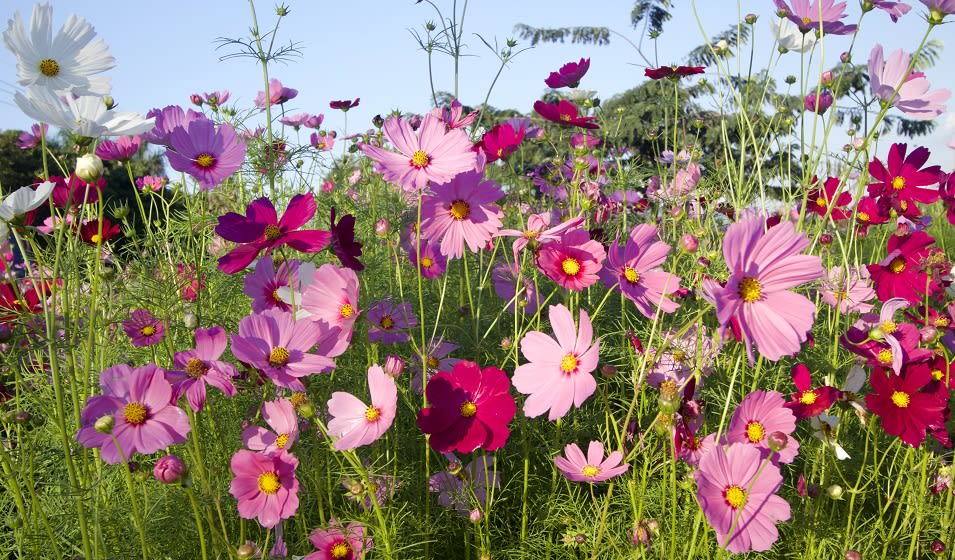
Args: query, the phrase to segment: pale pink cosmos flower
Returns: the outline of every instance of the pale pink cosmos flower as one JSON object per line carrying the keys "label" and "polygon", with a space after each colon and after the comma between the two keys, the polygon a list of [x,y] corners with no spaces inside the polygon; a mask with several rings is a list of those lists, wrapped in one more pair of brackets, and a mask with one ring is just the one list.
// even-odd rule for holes
{"label": "pale pink cosmos flower", "polygon": [[418,191],[427,187],[429,181],[439,184],[448,182],[458,174],[475,168],[476,156],[467,134],[459,129],[447,130],[443,121],[429,113],[424,119],[417,137],[409,122],[396,116],[388,117],[383,126],[384,136],[398,149],[397,153],[369,144],[361,144],[360,148],[367,156],[376,162],[376,167],[385,180],[396,182],[406,191]]}
{"label": "pale pink cosmos flower", "polygon": [[227,397],[232,397],[237,391],[231,380],[239,374],[233,364],[219,360],[226,348],[228,341],[226,331],[222,327],[217,326],[207,329],[196,329],[194,336],[197,348],[181,352],[177,352],[174,357],[174,365],[179,370],[167,372],[167,379],[172,382],[176,400],[185,394],[192,410],[198,412],[203,409],[206,398],[206,384],[211,385],[224,393]]}
{"label": "pale pink cosmos flower", "polygon": [[580,216],[565,221],[552,228],[548,228],[553,218],[553,213],[548,212],[537,214],[532,214],[528,217],[526,229],[522,230],[510,229],[503,229],[495,233],[494,237],[505,236],[512,236],[517,237],[512,246],[515,262],[519,262],[518,255],[521,250],[529,245],[535,254],[540,246],[549,242],[557,241],[562,233],[578,227],[583,224],[584,218]]}
{"label": "pale pink cosmos flower", "polygon": [[906,74],[911,61],[911,55],[900,49],[895,51],[884,61],[883,46],[878,43],[870,53],[868,64],[868,73],[872,94],[882,100],[883,104],[894,106],[910,117],[921,120],[930,120],[944,113],[946,109],[944,103],[952,93],[946,89],[940,89],[929,92],[930,83],[921,72],[913,72]]}
{"label": "pale pink cosmos flower", "polygon": [[354,324],[361,312],[358,304],[359,294],[359,284],[357,276],[353,270],[327,263],[316,269],[313,265],[305,264],[299,270],[302,286],[302,294],[291,294],[286,290],[280,290],[280,294],[287,303],[294,301],[298,309],[297,318],[307,318],[322,324],[323,330],[340,328],[340,335],[337,342],[327,355],[333,357],[342,354],[349,346]]}
{"label": "pale pink cosmos flower", "polygon": [[357,560],[366,558],[366,553],[372,549],[373,541],[367,534],[365,526],[358,522],[351,522],[344,524],[333,518],[331,518],[327,529],[316,528],[309,537],[310,541],[317,550],[305,556],[303,560]]}
{"label": "pale pink cosmos flower", "polygon": [[672,313],[680,306],[668,297],[679,289],[680,278],[662,269],[662,265],[670,250],[670,246],[659,240],[656,227],[648,224],[640,224],[631,231],[625,246],[621,247],[618,240],[614,241],[607,254],[607,265],[598,272],[606,288],[618,286],[625,297],[634,303],[638,311],[646,317],[651,319],[655,316],[657,308],[663,313]]}
{"label": "pale pink cosmos flower", "polygon": [[590,239],[589,233],[581,227],[564,232],[556,241],[545,244],[541,247],[537,256],[537,264],[542,273],[563,288],[576,291],[581,291],[595,283],[599,279],[598,274],[606,257],[606,251],[598,241]]}
{"label": "pale pink cosmos flower", "polygon": [[596,369],[599,357],[599,341],[593,341],[592,327],[587,311],[580,309],[579,329],[575,327],[573,316],[568,308],[562,305],[549,306],[549,318],[556,340],[539,331],[528,332],[521,341],[521,352],[530,362],[516,367],[512,380],[513,385],[520,393],[528,395],[523,408],[525,415],[532,418],[549,411],[548,419],[553,421],[566,415],[572,404],[579,408],[596,390],[596,381],[591,373]]}
{"label": "pale pink cosmos flower", "polygon": [[554,456],[554,462],[564,477],[573,482],[587,482],[591,483],[602,482],[623,474],[629,469],[629,464],[620,464],[623,459],[623,454],[619,451],[614,451],[604,458],[604,445],[599,441],[590,441],[586,457],[577,444],[568,444],[564,450],[564,456]]}
{"label": "pale pink cosmos flower", "polygon": [[704,377],[712,373],[712,366],[719,350],[714,344],[711,336],[706,327],[693,325],[680,337],[675,329],[662,333],[659,348],[650,348],[648,351],[653,358],[653,363],[647,377],[647,383],[654,387],[659,387],[665,381],[673,381],[682,392],[689,380],[700,370],[701,375],[697,381],[696,388],[702,387]]}
{"label": "pale pink cosmos flower", "polygon": [[821,281],[819,293],[823,302],[837,309],[844,314],[855,312],[868,313],[874,305],[866,303],[877,295],[871,284],[866,266],[855,267],[851,266],[843,270],[842,266],[834,266]]}
{"label": "pale pink cosmos flower", "polygon": [[425,195],[422,200],[422,218],[420,226],[422,238],[440,242],[441,253],[450,258],[459,258],[463,256],[465,242],[471,252],[478,252],[500,229],[502,225],[501,218],[505,215],[495,203],[505,195],[494,181],[484,181],[481,173],[471,171],[458,174],[448,182],[440,185],[432,185],[432,194]]}
{"label": "pale pink cosmos flower", "polygon": [[295,515],[299,504],[298,494],[299,483],[295,476],[295,471],[299,463],[294,456],[284,451],[274,454],[257,453],[243,449],[235,453],[231,460],[231,469],[235,475],[230,486],[230,493],[237,499],[239,517],[246,519],[257,519],[262,527],[273,528],[283,519],[287,519]]}
{"label": "pale pink cosmos flower", "polygon": [[350,393],[334,392],[328,403],[328,410],[331,417],[328,423],[328,434],[338,438],[334,443],[334,448],[339,451],[350,450],[376,442],[390,427],[397,411],[397,388],[394,378],[386,374],[380,366],[376,364],[368,368],[368,382],[372,405],[367,405]]}
{"label": "pale pink cosmos flower", "polygon": [[250,450],[263,452],[267,454],[275,454],[290,448],[297,439],[299,434],[299,422],[293,405],[289,399],[280,399],[273,401],[268,401],[262,404],[262,417],[273,430],[268,430],[259,426],[251,425],[244,430],[242,436],[244,445]]}
{"label": "pale pink cosmos flower", "polygon": [[266,92],[260,90],[254,100],[256,106],[264,110],[267,105],[285,104],[284,103],[298,96],[298,92],[296,89],[284,87],[281,81],[275,78],[269,80],[268,97],[266,99]]}

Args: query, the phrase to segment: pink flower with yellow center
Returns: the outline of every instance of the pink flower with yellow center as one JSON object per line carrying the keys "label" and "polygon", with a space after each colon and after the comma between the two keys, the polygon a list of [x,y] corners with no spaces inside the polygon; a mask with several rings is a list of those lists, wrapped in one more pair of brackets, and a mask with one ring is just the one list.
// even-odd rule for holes
{"label": "pink flower with yellow center", "polygon": [[619,451],[614,451],[604,458],[604,445],[599,441],[590,441],[586,457],[577,444],[568,444],[565,448],[564,456],[554,456],[554,463],[564,477],[573,482],[585,482],[594,483],[606,481],[626,472],[629,468],[628,464],[620,464],[623,459],[623,453]]}
{"label": "pink flower with yellow center", "polygon": [[340,452],[375,443],[390,427],[397,411],[397,388],[394,378],[386,374],[378,364],[369,367],[367,375],[371,404],[367,405],[350,393],[336,391],[328,402],[328,411],[331,418],[328,423],[328,434],[337,438],[333,447]]}
{"label": "pink flower with yellow center", "polygon": [[181,352],[177,352],[174,357],[174,364],[177,370],[167,372],[167,379],[173,383],[176,402],[184,393],[192,410],[198,412],[203,409],[206,398],[206,386],[210,385],[222,391],[226,396],[231,397],[237,392],[231,380],[238,375],[235,366],[219,359],[226,349],[228,340],[225,330],[221,327],[216,326],[208,329],[196,329],[194,336],[197,348]]}
{"label": "pink flower with yellow center", "polygon": [[239,517],[246,519],[256,519],[263,528],[273,528],[283,519],[288,519],[295,515],[299,504],[298,494],[299,483],[295,476],[295,471],[299,463],[296,457],[285,451],[272,454],[257,453],[247,450],[238,450],[231,459],[231,469],[234,475],[229,492],[237,499]]}
{"label": "pink flower with yellow center", "polygon": [[592,285],[599,279],[598,274],[606,257],[606,252],[600,243],[590,239],[589,233],[581,228],[565,231],[557,240],[546,244],[540,248],[537,258],[537,264],[542,273],[565,289],[580,291]]}
{"label": "pink flower with yellow center", "polygon": [[791,463],[798,453],[799,442],[791,436],[796,427],[796,418],[792,411],[785,406],[785,401],[781,393],[774,391],[754,391],[743,398],[734,412],[725,436],[725,443],[742,443],[754,446],[760,450],[765,459],[771,452],[767,438],[771,434],[778,431],[790,436],[785,448],[772,455],[774,460],[783,463]]}
{"label": "pink flower with yellow center", "polygon": [[291,401],[286,398],[273,401],[268,401],[262,404],[262,417],[272,430],[268,430],[259,426],[252,425],[244,430],[242,436],[244,445],[250,450],[262,452],[266,454],[274,454],[290,449],[299,436],[299,424],[295,409]]}
{"label": "pink flower with yellow center", "polygon": [[436,242],[440,241],[441,253],[450,258],[462,258],[466,243],[471,252],[477,252],[501,229],[503,213],[495,202],[504,196],[498,185],[492,181],[484,181],[482,173],[472,171],[459,174],[445,184],[432,185],[432,194],[422,197],[422,218],[420,230],[423,238]]}

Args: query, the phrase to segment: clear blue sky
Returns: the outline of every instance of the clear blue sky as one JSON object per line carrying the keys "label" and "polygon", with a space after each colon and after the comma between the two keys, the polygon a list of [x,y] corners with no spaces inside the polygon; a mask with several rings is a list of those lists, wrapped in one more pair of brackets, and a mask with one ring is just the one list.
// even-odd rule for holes
{"label": "clear blue sky", "polygon": [[[437,16],[427,3],[415,4],[413,0],[353,0],[349,2],[289,0],[291,14],[282,20],[278,41],[298,41],[302,56],[272,68],[270,74],[301,93],[286,108],[287,112],[325,113],[327,126],[340,129],[345,125],[340,112],[328,109],[328,100],[361,97],[361,105],[347,115],[350,132],[368,127],[372,116],[395,108],[423,113],[431,107],[426,58],[409,32]],[[250,5],[242,0],[165,0],[161,3],[66,0],[54,2],[54,29],[58,29],[69,13],[78,13],[93,24],[118,61],[112,72],[113,94],[122,109],[142,112],[170,104],[188,105],[189,93],[228,88],[234,101],[249,107],[262,85],[261,72],[252,59],[218,60],[230,51],[216,48],[216,38],[249,36]],[[641,34],[629,26],[630,1],[616,0],[585,3],[565,0],[470,0],[465,25],[466,54],[461,67],[460,97],[466,104],[480,104],[495,73],[497,60],[474,33],[501,45],[514,36],[514,25],[519,22],[541,27],[584,25],[608,26],[637,44]],[[606,99],[643,81],[643,61],[633,47],[616,35],[607,47],[543,44],[519,55],[503,73],[489,101],[492,106],[528,111],[546,89],[543,79],[564,62],[591,57],[591,68],[581,85]],[[908,0],[915,8],[896,25],[882,11],[867,14],[857,41],[855,60],[864,63],[873,44],[881,41],[889,52],[899,47],[914,51],[926,26],[921,2]],[[708,35],[714,35],[736,21],[737,11],[758,13],[755,66],[765,66],[773,42],[767,23],[774,15],[771,0],[696,0]],[[659,64],[680,63],[688,50],[704,42],[688,0],[678,2],[658,46]],[[16,80],[14,56],[0,49],[0,122],[3,128],[27,128],[31,123],[11,101]],[[951,165],[954,153],[943,148],[955,135],[955,113],[950,112],[940,118],[938,130],[927,143],[939,156],[937,163]],[[946,72],[955,53],[946,52],[942,63],[927,73],[934,87],[946,87],[955,92],[955,73]],[[435,84],[440,91],[454,88],[450,58],[436,53]],[[10,17],[18,10],[29,25],[33,1],[4,0],[0,15]],[[825,56],[832,63],[850,45],[847,37],[827,38]],[[270,29],[275,20],[274,2],[256,1],[260,27]],[[787,54],[777,74],[798,73],[799,54]],[[955,25],[942,25],[932,36],[955,45]],[[849,21],[854,23],[860,14],[857,1],[848,0]],[[643,40],[643,51],[652,60],[654,48],[649,40]],[[434,0],[449,16],[452,0]],[[948,105],[955,112],[955,98]]]}

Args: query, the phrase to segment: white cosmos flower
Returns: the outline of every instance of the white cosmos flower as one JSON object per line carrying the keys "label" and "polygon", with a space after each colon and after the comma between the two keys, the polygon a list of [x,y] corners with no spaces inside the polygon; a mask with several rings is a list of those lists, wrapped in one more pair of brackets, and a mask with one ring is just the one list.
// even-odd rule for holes
{"label": "white cosmos flower", "polygon": [[777,40],[780,47],[784,47],[792,52],[804,53],[810,51],[817,40],[814,32],[802,33],[798,26],[787,18],[771,18],[769,22],[774,36]]}
{"label": "white cosmos flower", "polygon": [[23,86],[37,86],[56,91],[71,91],[79,95],[94,94],[104,95],[110,92],[109,78],[95,75],[115,67],[115,61],[103,39],[94,40],[96,36],[95,29],[84,19],[71,14],[54,38],[52,24],[52,7],[48,4],[35,5],[32,14],[29,37],[26,32],[19,11],[8,22],[8,26],[3,35],[5,46],[17,56],[19,84]]}
{"label": "white cosmos flower", "polygon": [[835,455],[838,460],[845,460],[851,457],[834,437],[835,429],[839,422],[839,418],[834,416],[829,416],[821,413],[819,416],[810,418],[810,423],[814,431],[813,435],[833,450]]}
{"label": "white cosmos flower", "polygon": [[154,128],[154,118],[146,119],[138,113],[108,109],[102,96],[84,96],[76,97],[66,92],[57,93],[41,87],[28,87],[25,93],[17,92],[13,98],[22,111],[35,120],[51,124],[81,136],[90,137],[130,135],[140,134]]}
{"label": "white cosmos flower", "polygon": [[0,239],[6,239],[9,231],[7,223],[13,220],[16,216],[24,214],[39,207],[49,198],[54,187],[54,183],[47,181],[37,186],[35,190],[31,187],[25,186],[12,193],[0,202]]}

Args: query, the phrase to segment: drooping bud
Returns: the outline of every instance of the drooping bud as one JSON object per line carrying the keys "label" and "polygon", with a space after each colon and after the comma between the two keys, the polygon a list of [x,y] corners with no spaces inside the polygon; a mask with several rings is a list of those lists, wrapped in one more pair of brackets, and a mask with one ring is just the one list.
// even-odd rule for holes
{"label": "drooping bud", "polygon": [[190,95],[190,100],[194,105],[198,106],[202,106],[204,102],[202,97],[198,94],[195,93]]}

